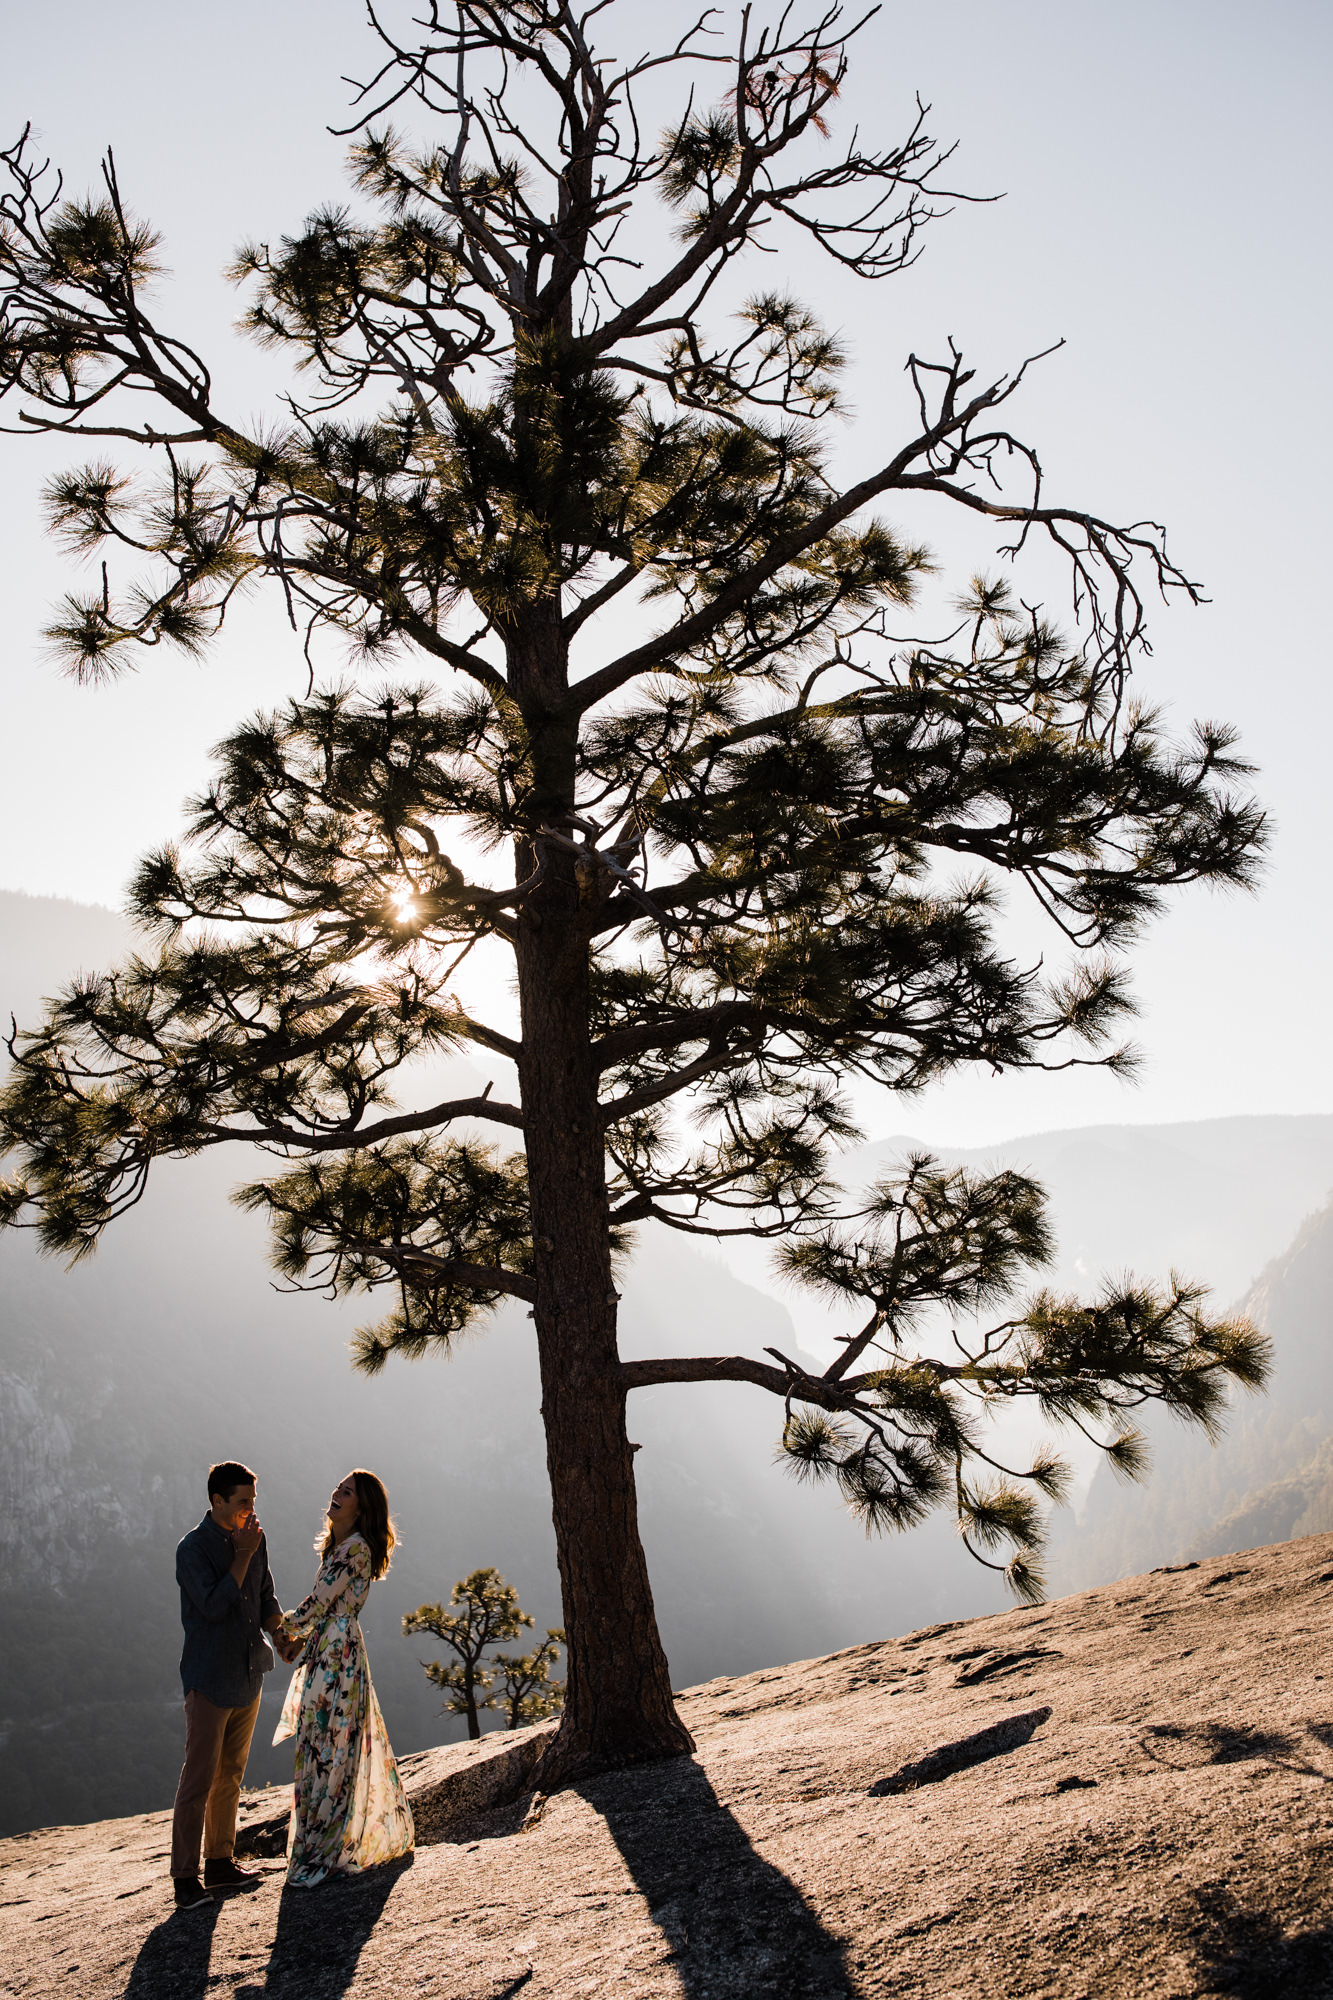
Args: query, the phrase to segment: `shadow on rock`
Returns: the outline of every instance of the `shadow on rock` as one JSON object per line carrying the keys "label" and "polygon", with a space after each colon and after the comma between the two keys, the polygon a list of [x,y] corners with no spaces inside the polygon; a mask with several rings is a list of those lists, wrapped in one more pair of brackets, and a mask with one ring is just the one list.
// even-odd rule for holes
{"label": "shadow on rock", "polygon": [[670,1949],[682,1993],[691,2000],[764,1995],[766,2000],[834,2000],[851,1994],[840,1944],[822,1926],[793,1884],[755,1851],[742,1827],[719,1800],[703,1771],[691,1760],[675,1760],[590,1781],[576,1789],[600,1813]]}
{"label": "shadow on rock", "polygon": [[[1154,1762],[1181,1769],[1254,1760],[1265,1761],[1327,1784],[1333,1774],[1313,1761],[1303,1748],[1300,1734],[1248,1726],[1203,1723],[1185,1727],[1155,1724],[1142,1739],[1145,1751]],[[1306,1725],[1303,1734],[1316,1740],[1325,1749],[1330,1747],[1329,1734],[1317,1724]]]}
{"label": "shadow on rock", "polygon": [[209,1985],[212,1942],[221,1907],[217,1902],[191,1910],[176,1911],[149,1933],[133,1966],[124,2000],[160,2000],[169,1993],[173,2000],[201,2000]]}
{"label": "shadow on rock", "polygon": [[1195,1941],[1209,1980],[1198,1991],[1235,1996],[1235,2000],[1272,2000],[1279,1994],[1286,2000],[1322,2000],[1333,1991],[1333,1926],[1287,1935],[1279,1918],[1268,1910],[1247,1909],[1226,1889],[1200,1891],[1196,1897],[1199,1933]]}
{"label": "shadow on rock", "polygon": [[338,2000],[351,1987],[361,1955],[403,1871],[412,1864],[408,1858],[352,1876],[335,1876],[313,1889],[284,1889],[280,1898],[277,1925],[263,1982],[236,1986],[236,2000]]}

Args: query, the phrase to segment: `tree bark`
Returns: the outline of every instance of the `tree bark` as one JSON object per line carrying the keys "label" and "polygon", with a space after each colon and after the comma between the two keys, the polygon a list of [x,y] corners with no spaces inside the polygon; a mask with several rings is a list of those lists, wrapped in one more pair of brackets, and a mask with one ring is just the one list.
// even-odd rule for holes
{"label": "tree bark", "polygon": [[[567,1642],[566,1696],[559,1729],[533,1777],[544,1791],[602,1770],[689,1752],[694,1741],[676,1714],[638,1527],[633,1458],[626,1427],[626,1395],[618,1352],[604,1150],[592,1049],[589,967],[597,888],[573,855],[545,847],[546,876],[538,893],[522,907],[516,949],[522,1032],[519,1062],[536,1274],[535,1318],[553,1515]],[[533,730],[532,759],[541,804],[549,812],[562,791],[565,812],[573,808],[573,757],[563,773],[565,729],[541,730]],[[524,841],[515,859],[521,880],[531,875],[537,856]]]}

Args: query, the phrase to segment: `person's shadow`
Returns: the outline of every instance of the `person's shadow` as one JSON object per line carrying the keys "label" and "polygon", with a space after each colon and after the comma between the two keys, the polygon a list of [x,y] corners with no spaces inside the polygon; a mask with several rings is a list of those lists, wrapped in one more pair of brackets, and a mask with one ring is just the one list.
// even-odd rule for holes
{"label": "person's shadow", "polygon": [[400,1861],[378,1866],[359,1875],[335,1876],[313,1890],[284,1888],[280,1896],[277,1926],[262,1983],[237,1985],[234,2000],[312,2000],[339,2000],[352,1983],[360,1957],[403,1871],[413,1863],[410,1854]]}
{"label": "person's shadow", "polygon": [[[277,1921],[263,1982],[236,1986],[234,2000],[306,2000],[317,1993],[320,2000],[338,2000],[351,1986],[361,1954],[404,1868],[411,1865],[411,1857],[355,1875],[336,1877],[315,1890],[282,1890]],[[222,1903],[174,1915],[150,1932],[133,1967],[123,2000],[203,2000],[209,1989],[211,1950]]]}
{"label": "person's shadow", "polygon": [[826,1931],[792,1882],[756,1852],[742,1827],[717,1797],[703,1770],[692,1760],[676,1759],[588,1781],[576,1788],[602,1817],[668,1946],[683,1993],[694,2000],[722,1992],[743,1993],[767,2000],[837,2000],[852,1994],[840,1943]]}
{"label": "person's shadow", "polygon": [[[764,2000],[851,2000],[842,1946],[821,1924],[792,1882],[759,1854],[693,1759],[672,1760],[588,1781],[576,1788],[604,1820],[666,1944],[683,1993],[693,2000],[730,1990]],[[360,1957],[410,1857],[403,1861],[332,1880],[314,1891],[284,1889],[266,1971],[259,1981],[236,1986],[235,2000],[339,2000],[353,1982]],[[124,2000],[203,2000],[210,1984],[209,1961],[219,1906],[168,1920],[148,1936],[132,1973]]]}
{"label": "person's shadow", "polygon": [[149,1933],[132,1969],[123,2000],[160,2000],[169,1993],[176,2000],[201,2000],[207,1990],[213,1935],[222,1908],[216,1901],[204,1908],[174,1913]]}

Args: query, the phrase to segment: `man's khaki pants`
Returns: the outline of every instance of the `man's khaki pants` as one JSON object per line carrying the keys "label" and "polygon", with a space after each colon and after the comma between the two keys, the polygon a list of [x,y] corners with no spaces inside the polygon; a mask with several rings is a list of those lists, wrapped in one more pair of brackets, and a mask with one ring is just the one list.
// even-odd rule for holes
{"label": "man's khaki pants", "polygon": [[259,1696],[247,1707],[218,1707],[195,1690],[184,1696],[187,1725],[185,1756],[174,1804],[170,1874],[177,1879],[199,1876],[201,1840],[205,1862],[231,1858],[234,1848],[239,1796],[251,1739],[260,1707]]}

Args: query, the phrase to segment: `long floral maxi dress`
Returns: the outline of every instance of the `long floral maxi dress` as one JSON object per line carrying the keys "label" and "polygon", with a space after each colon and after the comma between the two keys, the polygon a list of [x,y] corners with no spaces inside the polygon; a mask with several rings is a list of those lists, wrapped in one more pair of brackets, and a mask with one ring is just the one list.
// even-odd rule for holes
{"label": "long floral maxi dress", "polygon": [[371,1551],[363,1538],[354,1532],[324,1559],[313,1590],[297,1609],[284,1615],[286,1636],[305,1640],[305,1651],[292,1680],[274,1738],[275,1744],[295,1734],[295,1787],[287,1853],[287,1881],[294,1886],[314,1886],[332,1872],[356,1872],[393,1860],[414,1848],[414,1825],[372,1684],[359,1619],[371,1582]]}

